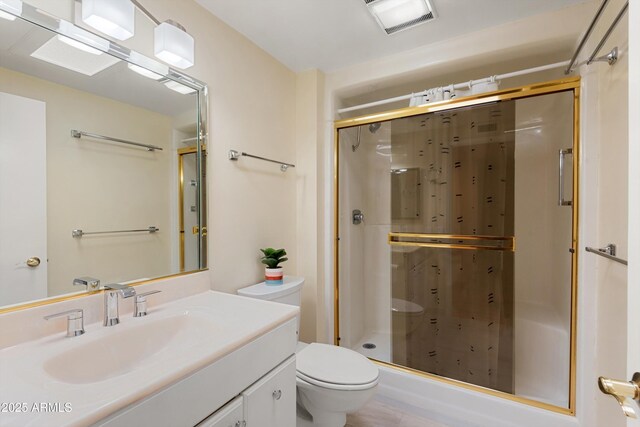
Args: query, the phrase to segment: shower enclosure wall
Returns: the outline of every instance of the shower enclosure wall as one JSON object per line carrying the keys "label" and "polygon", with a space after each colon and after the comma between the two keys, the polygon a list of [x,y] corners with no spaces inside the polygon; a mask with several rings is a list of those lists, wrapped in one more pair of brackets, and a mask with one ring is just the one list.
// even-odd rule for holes
{"label": "shower enclosure wall", "polygon": [[338,123],[338,320],[338,343],[378,361],[482,391],[560,411],[574,411],[573,340],[575,279],[576,215],[572,200],[577,179],[572,156],[578,150],[575,123],[577,88],[548,84],[542,92],[524,88],[488,98],[479,97],[437,106],[412,108],[390,114],[394,119],[377,122],[357,119]]}

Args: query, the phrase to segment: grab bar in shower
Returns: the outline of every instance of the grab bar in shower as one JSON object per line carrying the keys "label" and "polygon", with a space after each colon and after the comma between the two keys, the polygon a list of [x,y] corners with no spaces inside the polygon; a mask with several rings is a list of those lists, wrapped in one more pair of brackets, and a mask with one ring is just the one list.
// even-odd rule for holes
{"label": "grab bar in shower", "polygon": [[[388,234],[388,244],[393,246],[420,247],[470,250],[486,250],[509,251],[513,252],[515,249],[515,237],[511,236],[464,235],[444,234],[401,233],[392,232]],[[469,240],[472,243],[464,243]]]}
{"label": "grab bar in shower", "polygon": [[585,250],[598,255],[614,261],[624,265],[628,265],[628,261],[623,259],[616,256],[616,244],[609,244],[603,248],[599,248],[585,247]]}
{"label": "grab bar in shower", "polygon": [[145,148],[148,151],[153,151],[151,152],[158,150],[162,152],[163,148],[157,146],[146,144],[139,143],[121,139],[107,136],[80,131],[75,129],[71,131],[71,136],[78,139],[85,137],[113,142]]}
{"label": "grab bar in shower", "polygon": [[286,172],[289,167],[295,167],[295,165],[288,163],[275,160],[246,153],[247,152],[239,152],[235,150],[229,150],[228,155],[228,160],[236,161],[242,156],[248,157],[273,163],[280,164],[280,168],[282,172]]}
{"label": "grab bar in shower", "polygon": [[76,229],[72,230],[72,238],[80,238],[86,235],[108,234],[127,233],[133,233],[142,232],[155,233],[161,230],[154,226],[149,226],[148,228],[144,229],[119,230],[109,231],[86,232],[81,229]]}

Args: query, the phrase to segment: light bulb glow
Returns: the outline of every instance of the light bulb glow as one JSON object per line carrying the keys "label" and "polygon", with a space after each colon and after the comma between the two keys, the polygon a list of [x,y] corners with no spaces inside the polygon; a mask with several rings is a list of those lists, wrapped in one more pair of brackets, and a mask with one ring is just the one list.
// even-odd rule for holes
{"label": "light bulb glow", "polygon": [[195,49],[193,37],[181,29],[167,22],[163,22],[154,29],[154,52],[156,57],[169,64],[182,69],[188,68],[194,65],[194,51]]}
{"label": "light bulb glow", "polygon": [[154,72],[147,69],[134,64],[128,63],[127,65],[130,70],[135,72],[138,74],[151,79],[155,80],[159,80],[163,78],[164,77]]}
{"label": "light bulb glow", "polygon": [[185,95],[194,93],[197,91],[196,90],[177,82],[172,80],[171,80],[164,83],[166,87],[177,92]]}
{"label": "light bulb glow", "polygon": [[134,35],[135,19],[135,8],[133,4],[130,0],[82,0],[82,20],[87,24],[101,32],[119,40],[126,40]]}
{"label": "light bulb glow", "polygon": [[103,52],[99,50],[86,45],[85,44],[62,35],[57,35],[58,40],[68,45],[85,52],[95,55],[102,55]]}

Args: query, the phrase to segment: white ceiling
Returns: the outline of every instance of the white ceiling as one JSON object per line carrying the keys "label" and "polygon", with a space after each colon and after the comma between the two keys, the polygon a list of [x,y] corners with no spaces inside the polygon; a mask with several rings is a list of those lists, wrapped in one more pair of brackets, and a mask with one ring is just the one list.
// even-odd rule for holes
{"label": "white ceiling", "polygon": [[391,35],[386,35],[367,10],[364,0],[195,0],[200,4],[295,72],[316,68],[328,72],[354,64],[383,57],[446,39],[579,3],[583,3],[590,0],[432,0],[438,16],[435,20],[414,28]]}

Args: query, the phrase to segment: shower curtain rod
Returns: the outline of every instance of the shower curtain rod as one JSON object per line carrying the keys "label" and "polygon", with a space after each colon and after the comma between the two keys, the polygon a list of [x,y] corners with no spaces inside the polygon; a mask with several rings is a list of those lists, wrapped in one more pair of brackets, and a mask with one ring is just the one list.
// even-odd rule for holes
{"label": "shower curtain rod", "polygon": [[472,80],[467,82],[434,88],[429,89],[424,91],[396,97],[349,107],[338,109],[337,113],[343,113],[362,109],[391,103],[410,99],[415,96],[420,96],[427,95],[433,91],[439,89],[448,89],[452,90],[461,89],[470,89],[473,85],[485,83],[493,83],[500,80],[534,73],[559,68],[565,67],[571,62],[568,60],[560,62],[541,66],[493,76],[477,80]]}

